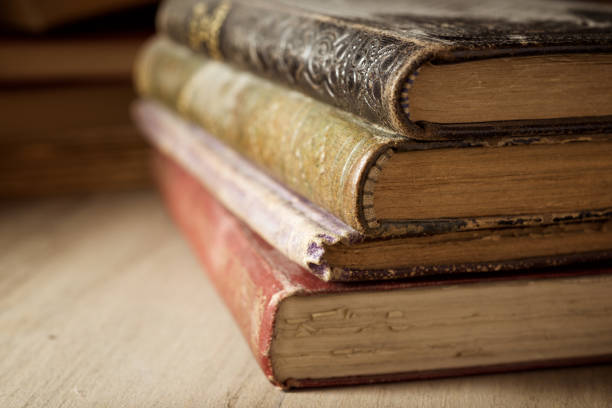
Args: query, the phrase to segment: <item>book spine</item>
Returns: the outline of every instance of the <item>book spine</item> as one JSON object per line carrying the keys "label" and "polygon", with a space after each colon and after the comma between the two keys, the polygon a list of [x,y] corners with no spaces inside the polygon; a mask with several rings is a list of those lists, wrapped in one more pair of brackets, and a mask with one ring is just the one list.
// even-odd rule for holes
{"label": "book spine", "polygon": [[275,274],[275,270],[253,247],[244,233],[244,228],[238,220],[230,214],[200,185],[175,163],[161,154],[155,154],[154,159],[154,172],[161,193],[170,214],[187,238],[203,266],[209,278],[232,314],[256,359],[267,377],[275,383],[269,353],[272,338],[274,318],[285,287],[282,280]]}
{"label": "book spine", "polygon": [[406,133],[419,133],[423,130],[410,122],[401,103],[401,93],[406,82],[422,62],[431,55],[432,49],[442,45],[423,41],[411,42],[395,34],[344,19],[322,15],[299,8],[256,1],[244,2],[225,0],[219,1],[182,0],[164,2],[158,14],[158,29],[174,40],[215,59],[226,61],[238,67],[287,85],[319,100],[343,109],[375,123]]}
{"label": "book spine", "polygon": [[163,38],[158,38],[147,45],[139,58],[135,74],[135,82],[141,95],[162,101],[207,130],[296,192],[335,215],[356,230],[362,232],[379,226],[371,207],[372,195],[379,169],[392,152],[392,148],[404,139],[372,126],[351,115],[298,93],[273,84],[248,73],[237,71],[226,65],[194,54],[187,49]]}
{"label": "book spine", "polygon": [[258,169],[238,154],[198,127],[181,119],[156,102],[144,101],[134,105],[133,115],[144,135],[160,150],[177,161],[211,192],[230,211],[264,239],[294,262],[308,269],[323,280],[330,280],[331,268],[325,259],[326,247],[341,243],[348,245],[363,238],[360,234],[330,214],[293,193]]}

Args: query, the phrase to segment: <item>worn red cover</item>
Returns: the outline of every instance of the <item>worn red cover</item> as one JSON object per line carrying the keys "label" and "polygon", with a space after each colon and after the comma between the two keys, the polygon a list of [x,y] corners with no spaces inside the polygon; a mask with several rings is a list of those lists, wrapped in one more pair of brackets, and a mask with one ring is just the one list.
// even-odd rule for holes
{"label": "worn red cover", "polygon": [[[477,277],[467,277],[460,279],[429,281],[401,281],[374,283],[343,283],[325,282],[289,260],[253,232],[221,205],[194,177],[165,155],[158,152],[154,159],[155,172],[159,187],[170,213],[190,242],[209,277],[233,315],[264,373],[272,383],[283,388],[292,388],[357,384],[450,376],[490,372],[496,372],[548,366],[584,364],[593,362],[612,361],[612,356],[599,356],[595,358],[530,362],[426,371],[321,379],[292,379],[280,384],[274,376],[269,352],[272,340],[276,313],[281,302],[288,297],[351,291],[393,290],[425,285],[468,283],[484,280]],[[558,271],[553,276],[601,273],[611,273],[606,268]],[[534,279],[552,277],[549,270],[547,274],[502,275],[485,279]]]}

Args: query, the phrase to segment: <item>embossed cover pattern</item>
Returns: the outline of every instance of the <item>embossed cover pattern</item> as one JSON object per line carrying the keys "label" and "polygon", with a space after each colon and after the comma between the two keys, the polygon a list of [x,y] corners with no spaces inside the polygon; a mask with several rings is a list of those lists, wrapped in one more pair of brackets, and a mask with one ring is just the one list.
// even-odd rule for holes
{"label": "embossed cover pattern", "polygon": [[[461,137],[453,125],[413,124],[406,113],[409,109],[408,102],[402,99],[402,90],[424,61],[453,62],[470,59],[517,55],[577,52],[612,52],[612,8],[603,4],[536,0],[507,3],[501,0],[489,0],[472,4],[461,1],[412,1],[386,0],[374,2],[341,0],[304,2],[296,0],[241,1],[166,0],[158,15],[158,28],[175,40],[188,45],[193,49],[288,85],[327,103],[335,105],[376,123],[422,138],[446,138]],[[489,124],[485,127],[472,126],[474,132],[518,135],[547,134],[562,129],[566,133],[610,130],[611,117],[603,117],[587,127],[592,118],[569,120],[557,119],[540,121],[538,125],[524,128],[524,123],[500,122]]]}

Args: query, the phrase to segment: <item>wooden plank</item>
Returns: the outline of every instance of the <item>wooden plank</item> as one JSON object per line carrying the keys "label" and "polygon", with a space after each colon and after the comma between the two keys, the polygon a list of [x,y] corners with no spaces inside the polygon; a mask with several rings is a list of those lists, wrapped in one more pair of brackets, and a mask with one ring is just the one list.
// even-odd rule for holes
{"label": "wooden plank", "polygon": [[391,406],[445,407],[450,406],[580,406],[605,407],[612,398],[612,369],[611,365],[381,385],[283,393],[271,386],[258,368],[231,317],[210,285],[189,249],[168,218],[154,192],[142,192],[16,203],[2,208],[0,214],[0,407],[80,407],[84,406],[143,407],[271,406],[282,407],[318,406],[322,407]]}

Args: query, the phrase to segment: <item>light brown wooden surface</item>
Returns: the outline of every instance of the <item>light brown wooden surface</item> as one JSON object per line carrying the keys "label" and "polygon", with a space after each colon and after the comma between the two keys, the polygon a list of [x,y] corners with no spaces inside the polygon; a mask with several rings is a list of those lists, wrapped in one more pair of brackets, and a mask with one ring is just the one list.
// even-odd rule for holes
{"label": "light brown wooden surface", "polygon": [[353,407],[361,405],[387,407],[507,406],[606,407],[612,399],[612,365],[599,366],[358,387],[326,389],[284,393],[270,385],[258,368],[232,319],[202,272],[193,255],[168,218],[155,194],[147,191],[131,193],[3,204],[0,215],[0,407],[214,407],[221,406],[258,407]]}

